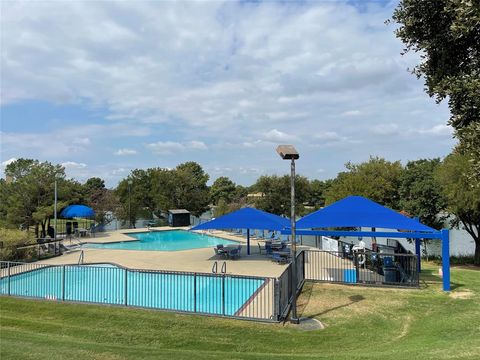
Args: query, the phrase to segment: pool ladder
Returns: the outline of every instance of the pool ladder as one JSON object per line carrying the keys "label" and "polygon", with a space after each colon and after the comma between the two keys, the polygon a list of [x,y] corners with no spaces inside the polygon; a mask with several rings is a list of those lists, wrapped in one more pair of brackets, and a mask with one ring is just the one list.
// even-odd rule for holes
{"label": "pool ladder", "polygon": [[[218,263],[219,262],[215,261],[212,268],[212,273],[217,274],[218,272]],[[221,274],[226,274],[226,262],[224,261],[221,267],[221,271],[220,269]]]}
{"label": "pool ladder", "polygon": [[82,249],[79,257],[78,264],[79,265],[83,264],[84,260],[84,252]]}

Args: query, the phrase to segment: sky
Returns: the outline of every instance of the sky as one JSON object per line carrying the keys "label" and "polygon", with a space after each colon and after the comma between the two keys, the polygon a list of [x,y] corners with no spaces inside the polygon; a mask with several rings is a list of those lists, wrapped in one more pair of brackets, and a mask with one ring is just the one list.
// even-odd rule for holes
{"label": "sky", "polygon": [[230,1],[176,2],[87,2],[73,1],[27,2],[3,1],[1,5],[0,98],[0,174],[10,161],[23,157],[64,164],[68,176],[81,181],[93,176],[104,178],[108,186],[113,187],[133,169],[154,167],[171,168],[185,161],[197,161],[213,179],[224,175],[243,185],[251,185],[260,175],[289,173],[289,164],[281,160],[274,150],[278,144],[294,144],[300,154],[296,172],[309,178],[328,179],[342,171],[346,162],[363,162],[373,155],[404,162],[421,158],[444,157],[454,147],[447,103],[438,104],[424,93],[424,83],[408,71],[419,61],[419,54],[401,55],[403,44],[394,35],[395,24],[384,24],[391,16],[398,1],[234,2]]}

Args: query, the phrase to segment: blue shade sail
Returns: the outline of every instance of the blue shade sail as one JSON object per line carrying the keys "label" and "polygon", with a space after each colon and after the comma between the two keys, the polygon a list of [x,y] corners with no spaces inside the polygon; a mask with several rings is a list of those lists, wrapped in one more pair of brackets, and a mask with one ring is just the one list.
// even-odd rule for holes
{"label": "blue shade sail", "polygon": [[438,231],[408,217],[368,199],[360,196],[349,196],[313,213],[309,214],[297,221],[297,229],[331,228],[342,227],[368,227],[392,229],[407,231],[436,232]]}
{"label": "blue shade sail", "polygon": [[225,215],[218,218],[196,226],[190,230],[224,229],[248,229],[271,230],[281,230],[290,226],[290,220],[267,212],[252,208],[244,208]]}

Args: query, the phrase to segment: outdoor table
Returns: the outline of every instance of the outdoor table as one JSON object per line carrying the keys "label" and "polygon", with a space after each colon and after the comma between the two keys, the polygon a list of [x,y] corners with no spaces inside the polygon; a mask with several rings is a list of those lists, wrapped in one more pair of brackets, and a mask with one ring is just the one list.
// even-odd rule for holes
{"label": "outdoor table", "polygon": [[86,237],[88,231],[86,230],[88,229],[79,228],[77,229],[76,230],[76,234],[81,237]]}

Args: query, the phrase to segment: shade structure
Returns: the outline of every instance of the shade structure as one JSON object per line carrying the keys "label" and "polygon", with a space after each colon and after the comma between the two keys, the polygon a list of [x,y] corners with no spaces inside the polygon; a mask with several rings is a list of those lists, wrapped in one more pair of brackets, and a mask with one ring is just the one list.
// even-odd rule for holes
{"label": "shade structure", "polygon": [[290,226],[290,222],[289,219],[256,209],[247,207],[233,212],[194,227],[190,230],[225,229],[247,229],[247,253],[250,254],[249,229],[270,230],[281,230]]}
{"label": "shade structure", "polygon": [[[349,196],[324,208],[304,217],[297,222],[297,233],[303,235],[342,236],[374,236],[394,238],[409,238],[416,239],[416,254],[418,258],[418,266],[420,270],[420,247],[417,239],[439,239],[442,243],[442,261],[443,287],[444,291],[450,291],[450,262],[449,239],[449,229],[438,231],[406,216],[360,196]],[[359,227],[382,228],[400,230],[396,232],[380,232],[333,230],[324,230],[330,228],[348,228],[350,227]],[[281,232],[288,235],[290,229]]]}
{"label": "shade structure", "polygon": [[386,207],[366,198],[359,196],[349,196],[326,207],[310,214],[297,221],[297,228],[302,229],[325,228],[352,227],[364,227],[393,229],[407,231],[434,232],[438,231]]}
{"label": "shade structure", "polygon": [[95,213],[93,209],[87,206],[83,205],[70,205],[65,208],[61,212],[60,216],[64,218],[91,218],[95,216]]}

